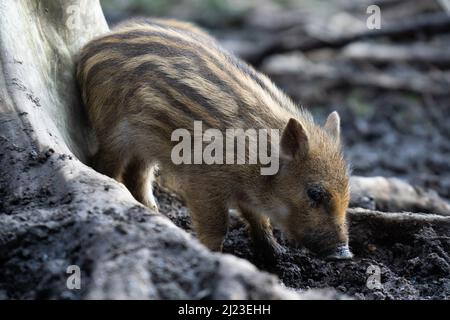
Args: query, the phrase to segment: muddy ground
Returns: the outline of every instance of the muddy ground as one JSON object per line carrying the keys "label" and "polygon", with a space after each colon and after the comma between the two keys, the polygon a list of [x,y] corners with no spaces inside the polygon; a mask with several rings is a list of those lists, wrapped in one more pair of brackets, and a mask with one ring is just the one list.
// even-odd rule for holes
{"label": "muddy ground", "polygon": [[[443,228],[420,225],[405,226],[403,230],[397,230],[398,225],[389,226],[376,222],[369,224],[355,217],[350,222],[350,245],[355,256],[354,260],[338,262],[322,260],[306,250],[285,239],[279,230],[275,230],[275,235],[285,250],[277,259],[276,265],[268,265],[255,254],[244,224],[236,215],[232,214],[228,233],[224,243],[224,252],[249,260],[259,268],[277,275],[285,286],[295,289],[324,288],[332,288],[351,297],[358,299],[450,299],[450,246],[449,227]],[[157,190],[161,213],[167,216],[178,226],[195,235],[191,228],[191,221],[187,210],[181,201],[172,194]],[[381,287],[370,285],[369,276],[378,274],[379,269]]]}

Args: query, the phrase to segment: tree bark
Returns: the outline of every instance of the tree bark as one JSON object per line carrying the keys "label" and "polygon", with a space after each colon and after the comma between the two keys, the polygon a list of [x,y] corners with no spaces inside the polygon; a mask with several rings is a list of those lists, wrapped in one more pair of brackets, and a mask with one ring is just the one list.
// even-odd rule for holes
{"label": "tree bark", "polygon": [[433,191],[428,191],[418,187],[413,186],[397,178],[373,177],[359,177],[355,176],[351,178],[351,207],[360,207],[390,212],[395,212],[404,211],[426,213],[436,213],[441,215],[450,216],[450,204]]}

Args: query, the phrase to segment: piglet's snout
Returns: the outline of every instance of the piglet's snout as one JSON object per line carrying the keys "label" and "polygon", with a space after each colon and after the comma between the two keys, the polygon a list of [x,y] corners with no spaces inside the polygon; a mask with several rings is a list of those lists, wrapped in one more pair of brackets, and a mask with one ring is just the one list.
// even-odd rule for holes
{"label": "piglet's snout", "polygon": [[353,255],[350,250],[347,244],[342,246],[339,246],[330,254],[325,257],[329,260],[345,260],[352,259],[353,257]]}

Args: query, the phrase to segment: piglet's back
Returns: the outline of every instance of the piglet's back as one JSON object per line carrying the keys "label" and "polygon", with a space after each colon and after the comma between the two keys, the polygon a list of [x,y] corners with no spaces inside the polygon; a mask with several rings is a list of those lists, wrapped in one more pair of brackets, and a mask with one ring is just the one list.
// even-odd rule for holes
{"label": "piglet's back", "polygon": [[119,26],[110,33],[92,41],[82,49],[78,65],[77,75],[85,104],[91,121],[98,131],[105,131],[120,124],[121,120],[127,119],[128,125],[144,126],[167,138],[177,127],[192,130],[194,120],[202,120],[204,127],[223,129],[232,127],[247,128],[281,128],[293,114],[299,118],[299,112],[291,101],[273,85],[269,79],[223,49],[214,39],[198,28],[188,23],[155,19],[128,22]]}

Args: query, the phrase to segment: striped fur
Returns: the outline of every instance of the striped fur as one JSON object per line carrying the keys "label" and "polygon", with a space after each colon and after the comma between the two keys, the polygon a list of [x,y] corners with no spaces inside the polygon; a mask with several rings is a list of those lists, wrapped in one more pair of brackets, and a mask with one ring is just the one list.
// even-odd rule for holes
{"label": "striped fur", "polygon": [[[151,169],[156,163],[161,168],[164,179],[186,199],[200,240],[211,249],[219,250],[227,227],[228,208],[237,207],[249,223],[254,240],[261,246],[274,247],[268,217],[298,240],[313,238],[327,248],[347,241],[345,214],[349,196],[347,167],[342,155],[339,140],[315,123],[308,112],[299,108],[266,77],[222,48],[215,39],[191,24],[174,20],[144,19],[121,24],[110,33],[88,43],[81,51],[77,71],[77,76],[88,115],[97,135],[99,147],[94,164],[98,170],[125,183],[137,200],[152,207],[156,206],[148,186],[152,178]],[[175,143],[169,138],[175,129],[183,128],[192,131],[194,120],[202,120],[204,129],[215,128],[223,131],[228,128],[261,128],[286,130],[287,124],[292,117],[304,131],[308,143],[307,156],[283,162],[280,173],[272,177],[261,176],[258,166],[240,165],[173,165],[169,155]],[[311,206],[306,194],[307,186],[315,183],[323,185],[331,195],[329,204],[318,208]]]}

